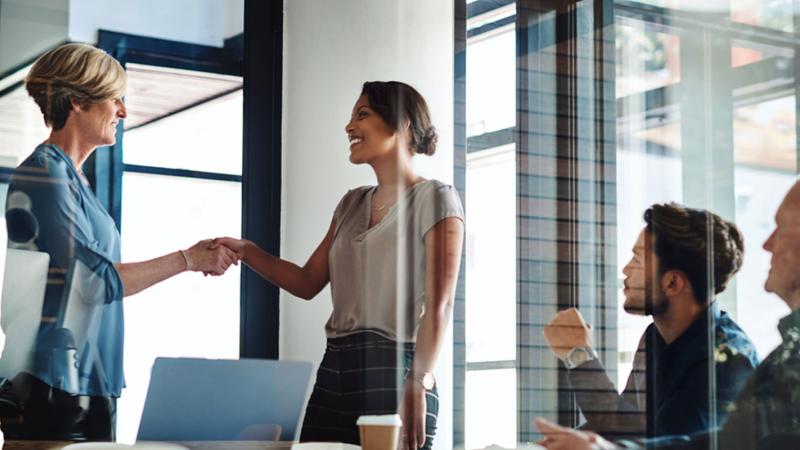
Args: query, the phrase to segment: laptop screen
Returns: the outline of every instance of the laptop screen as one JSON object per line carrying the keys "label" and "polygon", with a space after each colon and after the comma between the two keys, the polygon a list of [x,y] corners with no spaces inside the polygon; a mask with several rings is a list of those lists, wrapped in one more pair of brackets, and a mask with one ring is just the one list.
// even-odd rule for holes
{"label": "laptop screen", "polygon": [[42,309],[47,281],[50,257],[47,253],[15,249],[7,249],[5,268],[2,286],[2,302],[0,308],[0,324],[5,335],[5,340],[0,361],[0,377],[11,379],[21,371],[33,372],[33,358],[36,341],[41,323]]}
{"label": "laptop screen", "polygon": [[238,440],[261,441],[296,441],[309,390],[312,371],[312,363],[271,360],[218,360],[179,358],[157,358],[154,365],[137,438],[140,441],[233,441]]}

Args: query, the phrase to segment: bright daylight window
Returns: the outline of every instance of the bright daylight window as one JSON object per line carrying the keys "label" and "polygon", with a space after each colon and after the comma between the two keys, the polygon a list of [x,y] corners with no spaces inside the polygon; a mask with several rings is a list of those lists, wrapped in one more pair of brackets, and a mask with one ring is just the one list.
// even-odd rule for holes
{"label": "bright daylight window", "polygon": [[517,440],[516,419],[517,402],[516,365],[516,156],[513,135],[516,120],[514,3],[509,4],[471,16],[467,23],[466,112],[467,138],[466,191],[468,202],[466,222],[466,275],[465,318],[466,360],[465,391],[465,448],[482,448],[492,444],[514,447]]}
{"label": "bright daylight window", "polygon": [[[129,88],[127,101],[129,112],[123,143],[124,172],[122,182],[122,260],[128,261],[142,260],[191,246],[199,240],[221,236],[238,236],[241,232],[241,189],[242,95],[240,78],[128,64]],[[223,358],[235,359],[239,358],[240,292],[240,268],[234,265],[223,277],[205,277],[197,273],[185,273],[155,286],[125,301],[126,325],[125,370],[128,387],[118,404],[118,439],[122,442],[133,442],[143,406],[153,361],[157,356]],[[152,113],[164,108],[164,103],[184,106],[173,113],[160,116]]]}

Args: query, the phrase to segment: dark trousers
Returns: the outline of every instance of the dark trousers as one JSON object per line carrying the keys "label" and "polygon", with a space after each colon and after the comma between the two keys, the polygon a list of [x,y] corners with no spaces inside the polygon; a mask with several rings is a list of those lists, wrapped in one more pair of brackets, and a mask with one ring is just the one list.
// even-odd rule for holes
{"label": "dark trousers", "polygon": [[[360,415],[396,414],[402,397],[405,376],[413,360],[415,345],[397,343],[372,332],[366,331],[345,337],[328,339],[326,351],[317,373],[317,379],[308,404],[300,438],[302,442],[313,441],[342,442],[361,445],[356,421]],[[426,439],[423,449],[431,449],[435,431],[439,405],[438,393],[435,387],[426,393]]]}
{"label": "dark trousers", "polygon": [[[35,377],[29,375],[22,380],[16,377],[13,382],[18,385],[15,389],[20,389],[20,384],[24,384],[26,400],[20,401],[15,411],[7,407],[0,418],[0,426],[6,441],[19,440],[56,440],[79,441],[115,441],[116,399],[111,397],[73,395],[61,390],[53,388]],[[19,393],[11,395],[19,397]]]}

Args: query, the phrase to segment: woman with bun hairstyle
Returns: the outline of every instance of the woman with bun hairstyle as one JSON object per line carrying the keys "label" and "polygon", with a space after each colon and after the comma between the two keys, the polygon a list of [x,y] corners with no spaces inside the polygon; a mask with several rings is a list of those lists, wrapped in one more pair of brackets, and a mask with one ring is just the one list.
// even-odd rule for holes
{"label": "woman with bun hairstyle", "polygon": [[313,299],[330,281],[333,311],[326,325],[327,346],[307,409],[301,436],[301,441],[336,441],[359,444],[357,417],[364,415],[400,413],[402,421],[401,449],[431,448],[438,411],[438,395],[432,373],[449,323],[460,262],[464,229],[464,216],[459,197],[452,186],[416,175],[411,161],[415,154],[433,155],[438,140],[425,99],[407,83],[391,82],[365,82],[345,128],[350,144],[350,162],[371,165],[379,184],[349,190],[338,204],[325,237],[302,267],[268,254],[250,241],[222,238],[214,241],[237,252],[245,264],[275,285],[302,299]]}

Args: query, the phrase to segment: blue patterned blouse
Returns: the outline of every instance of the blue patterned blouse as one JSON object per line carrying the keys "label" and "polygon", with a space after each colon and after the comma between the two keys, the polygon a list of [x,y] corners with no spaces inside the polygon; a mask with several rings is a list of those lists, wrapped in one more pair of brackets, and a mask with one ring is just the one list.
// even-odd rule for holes
{"label": "blue patterned blouse", "polygon": [[[122,298],[124,294],[123,283],[115,266],[120,260],[120,236],[114,222],[91,190],[84,176],[76,170],[71,159],[56,145],[42,144],[15,170],[10,182],[8,196],[20,191],[30,199],[30,210],[38,225],[38,230],[21,230],[13,228],[28,226],[27,222],[7,221],[9,236],[38,233],[34,242],[38,250],[50,254],[50,268],[35,351],[33,375],[49,385],[75,394],[118,397],[125,384],[123,372],[123,347],[124,335]],[[74,341],[73,351],[68,350]]]}

